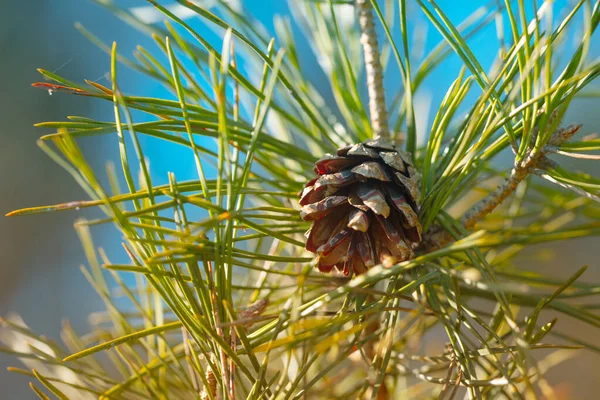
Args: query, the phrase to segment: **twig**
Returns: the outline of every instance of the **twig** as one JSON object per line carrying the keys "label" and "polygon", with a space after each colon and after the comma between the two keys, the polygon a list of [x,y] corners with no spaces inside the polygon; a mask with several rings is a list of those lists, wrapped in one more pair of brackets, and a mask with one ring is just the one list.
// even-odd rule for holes
{"label": "twig", "polygon": [[[558,146],[569,139],[581,128],[580,124],[557,129],[548,140],[547,145],[540,151],[531,150],[527,157],[519,163],[515,165],[506,181],[500,186],[490,195],[482,200],[463,216],[461,222],[466,229],[472,228],[478,221],[482,219],[490,213],[509,196],[515,191],[517,187],[526,177],[535,172],[537,167],[551,166],[555,163],[545,157],[547,153],[551,151],[554,146]],[[550,123],[557,116],[555,111],[550,118]],[[537,134],[537,129],[533,137],[535,141]]]}
{"label": "twig", "polygon": [[383,69],[380,60],[380,55],[373,17],[372,6],[370,0],[356,0],[356,4],[361,35],[360,39],[363,49],[366,73],[366,78],[368,90],[371,125],[374,137],[380,137],[389,140],[388,115],[385,100],[385,96],[383,82]]}
{"label": "twig", "polygon": [[[531,174],[537,174],[552,182],[571,189],[582,195],[595,200],[593,195],[579,189],[562,184],[543,172],[544,169],[554,168],[556,164],[551,160],[546,158],[546,154],[551,153],[558,146],[572,137],[581,127],[581,125],[571,125],[564,128],[560,128],[554,131],[547,143],[541,150],[537,151],[532,148],[527,157],[516,165],[511,171],[510,176],[492,193],[473,206],[461,219],[461,225],[466,229],[470,229],[478,222],[484,218],[490,213],[516,190],[518,185]],[[421,247],[426,250],[433,250],[443,246],[452,240],[452,236],[448,232],[444,231],[439,227],[435,227],[426,234]],[[536,131],[532,139],[535,140],[537,133]],[[553,114],[550,121],[554,118],[555,114]]]}
{"label": "twig", "polygon": [[[532,153],[524,160],[512,169],[509,177],[492,193],[473,206],[461,219],[461,225],[466,229],[471,229],[478,222],[489,214],[508,197],[514,192],[519,184],[528,176],[532,173],[544,157],[543,152]],[[421,243],[420,248],[427,252],[441,248],[453,240],[453,236],[447,231],[437,224],[429,230],[425,235]]]}
{"label": "twig", "polygon": [[532,153],[527,158],[513,168],[509,176],[502,185],[501,185],[491,194],[472,207],[462,218],[461,222],[466,229],[470,229],[479,221],[490,213],[500,204],[515,191],[517,187],[533,170],[543,156],[542,152]]}
{"label": "twig", "polygon": [[[448,345],[452,355],[445,382],[443,387],[438,396],[438,400],[441,400],[445,398],[449,400],[453,400],[455,397],[461,382],[462,378],[462,369],[457,359],[456,354],[453,350],[451,345]],[[457,368],[457,376],[452,383],[452,375],[455,368]],[[450,395],[446,396],[447,392]]]}

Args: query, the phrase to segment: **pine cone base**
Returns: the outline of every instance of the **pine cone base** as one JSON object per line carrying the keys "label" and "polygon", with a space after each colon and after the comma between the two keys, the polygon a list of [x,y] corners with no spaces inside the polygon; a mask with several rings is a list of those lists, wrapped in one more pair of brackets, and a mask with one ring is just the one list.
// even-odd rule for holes
{"label": "pine cone base", "polygon": [[418,217],[420,195],[417,182],[418,175],[410,163],[410,157],[387,141],[377,138],[363,143],[345,146],[337,150],[337,155],[327,154],[316,163],[315,170],[318,176],[307,183],[300,196],[301,216],[305,221],[314,221],[307,235],[306,249],[317,254],[317,265],[320,271],[329,272],[335,269],[347,275],[363,273],[377,264],[388,266],[413,258],[413,250],[422,238],[422,229]]}

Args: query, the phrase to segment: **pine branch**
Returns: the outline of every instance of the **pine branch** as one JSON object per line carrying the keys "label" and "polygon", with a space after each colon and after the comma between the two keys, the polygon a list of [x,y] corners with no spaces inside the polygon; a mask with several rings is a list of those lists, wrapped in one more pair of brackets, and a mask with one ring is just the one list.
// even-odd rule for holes
{"label": "pine branch", "polygon": [[[553,180],[541,171],[554,167],[555,163],[545,156],[571,138],[581,128],[580,124],[558,129],[553,133],[544,147],[537,152],[533,147],[526,158],[515,165],[507,179],[490,194],[473,206],[460,220],[461,225],[464,229],[469,230],[491,213],[511,195],[522,181],[532,174],[541,176],[545,179]],[[437,249],[447,244],[452,240],[452,236],[446,231],[442,231],[440,227],[435,227],[430,230],[421,247],[428,251]],[[571,189],[582,195],[593,199],[592,195],[573,186]],[[532,143],[537,139],[537,129],[532,138]],[[554,114],[550,119],[550,123],[555,118]]]}
{"label": "pine branch", "polygon": [[540,161],[543,156],[542,152],[532,153],[524,160],[512,169],[509,177],[491,194],[479,202],[474,206],[462,217],[461,222],[466,229],[470,229],[489,214],[516,190],[517,186],[530,174]]}
{"label": "pine branch", "polygon": [[372,7],[370,0],[357,0],[356,4],[358,15],[358,20],[361,32],[360,42],[362,45],[364,56],[369,99],[369,106],[373,136],[389,139],[388,115],[385,100],[385,92],[383,84],[383,69],[381,63],[377,37],[375,29]]}
{"label": "pine branch", "polygon": [[[489,214],[507,198],[514,192],[519,184],[539,167],[550,166],[554,164],[546,158],[546,154],[551,151],[553,147],[559,146],[573,136],[581,127],[581,125],[572,125],[565,128],[557,129],[552,135],[548,141],[548,145],[538,152],[533,148],[526,158],[520,162],[512,169],[509,177],[491,194],[482,200],[474,206],[462,217],[461,222],[466,229],[471,229],[476,223],[484,218]],[[537,132],[535,132],[533,138],[534,141],[537,136]],[[550,119],[550,123],[555,118],[555,114]]]}

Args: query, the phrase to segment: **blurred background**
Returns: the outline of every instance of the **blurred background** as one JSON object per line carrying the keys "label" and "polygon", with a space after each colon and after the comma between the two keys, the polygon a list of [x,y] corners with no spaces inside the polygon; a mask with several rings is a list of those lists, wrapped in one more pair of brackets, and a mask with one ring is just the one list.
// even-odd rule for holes
{"label": "blurred background", "polygon": [[[85,194],[65,171],[51,161],[36,145],[36,138],[51,131],[33,128],[35,122],[63,120],[70,114],[108,120],[113,118],[112,107],[109,103],[82,97],[48,93],[31,87],[31,83],[42,80],[35,68],[44,68],[76,81],[88,79],[107,85],[106,75],[109,69],[109,57],[86,39],[72,26],[77,20],[107,43],[118,41],[120,52],[130,54],[138,43],[149,49],[156,49],[151,39],[128,26],[94,1],[70,0],[30,0],[26,2],[3,2],[0,14],[0,161],[0,211],[2,215],[17,208],[85,199]],[[87,330],[87,315],[103,307],[78,268],[86,261],[72,224],[81,216],[92,218],[95,212],[86,210],[12,218],[0,217],[0,252],[3,256],[0,265],[0,316],[18,313],[34,331],[58,339],[61,322],[67,317],[76,331],[84,334]],[[567,277],[582,265],[591,264],[586,280],[599,282],[597,238],[570,242],[551,248],[538,247],[521,256],[520,261],[525,266]],[[549,372],[548,381],[564,389],[573,398],[595,398],[593,390],[600,388],[599,355],[587,352],[565,363]],[[428,107],[439,103],[461,64],[452,57],[445,66],[433,74],[416,102],[419,107],[419,128],[424,131],[430,118]],[[35,399],[27,384],[31,379],[5,371],[7,366],[21,366],[15,358],[0,353],[0,385],[3,399]],[[584,123],[583,135],[597,131],[600,124],[597,99],[576,100],[567,117],[567,122]],[[119,80],[122,90],[129,93],[173,97],[157,84],[123,67],[119,67]],[[286,2],[275,0],[248,0],[243,4],[272,31],[273,14],[290,15]],[[115,159],[116,149],[111,141],[92,139],[82,143],[93,167],[102,170],[107,160]],[[489,65],[496,50],[495,30],[492,25],[471,43],[483,65]],[[326,78],[317,68],[309,68],[317,61],[309,45],[302,41],[297,44],[308,75],[318,87],[329,87]],[[453,1],[437,1],[456,24],[484,2],[464,1],[456,8]],[[147,143],[146,148],[156,170],[172,170],[174,157]],[[110,250],[120,243],[111,227],[94,229],[96,244]],[[585,337],[579,325],[565,319],[558,324],[566,332]],[[541,265],[531,265],[537,252],[551,250],[554,256]],[[441,37],[430,27],[425,46],[425,51],[439,41]],[[141,6],[145,2],[117,0],[121,7]],[[386,76],[386,84],[398,86],[399,76]],[[566,1],[554,1],[558,13]],[[574,167],[593,169],[588,162]],[[326,98],[334,109],[332,96],[325,94]],[[600,45],[591,51],[598,57]],[[592,342],[595,338],[588,331],[587,339]]]}

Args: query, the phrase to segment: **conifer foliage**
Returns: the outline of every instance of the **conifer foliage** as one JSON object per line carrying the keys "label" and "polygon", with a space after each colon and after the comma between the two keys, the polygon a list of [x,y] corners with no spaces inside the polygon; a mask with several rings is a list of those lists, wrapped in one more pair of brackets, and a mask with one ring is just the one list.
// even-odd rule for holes
{"label": "conifer foliage", "polygon": [[[600,74],[600,63],[588,54],[597,47],[600,1],[580,0],[560,8],[553,2],[500,1],[479,8],[457,25],[434,0],[290,0],[294,20],[276,16],[273,33],[263,27],[239,1],[178,1],[174,4],[149,0],[143,8],[123,9],[109,0],[95,0],[125,22],[153,36],[156,49],[140,48],[130,58],[80,26],[80,31],[110,55],[110,82],[74,82],[43,69],[40,87],[60,95],[86,96],[112,104],[115,116],[106,122],[82,116],[38,124],[48,130],[38,145],[81,185],[90,198],[14,211],[11,216],[99,207],[105,217],[76,223],[88,260],[83,272],[107,306],[90,320],[91,334],[79,334],[65,324],[61,344],[35,333],[16,317],[2,319],[2,349],[21,359],[27,368],[12,371],[32,377],[31,389],[41,398],[164,399],[437,398],[553,398],[555,383],[543,377],[549,368],[577,351],[598,352],[598,344],[564,332],[565,324],[574,319],[596,330],[600,325],[600,315],[592,305],[600,286],[581,277],[587,267],[567,265],[569,280],[521,269],[515,258],[531,245],[600,235],[600,179],[562,166],[566,156],[598,164],[600,140],[587,134],[596,127],[563,126],[567,109],[579,96],[596,96],[590,84]],[[450,87],[435,87],[445,93],[426,128],[416,125],[416,97],[433,71],[444,68],[449,57],[462,65]],[[164,144],[165,152],[177,145],[187,150],[195,176],[188,180],[154,175],[145,153],[146,137]],[[91,136],[113,138],[120,167],[107,167],[108,179],[89,165],[79,145]],[[170,89],[167,98],[145,97],[120,90],[119,71],[127,66]],[[485,68],[468,43],[492,26],[499,32],[495,64]],[[91,238],[95,225],[113,224],[122,237],[122,248],[98,249]],[[298,43],[308,40],[328,85],[311,83]],[[423,21],[441,41],[422,56],[416,21]],[[218,45],[203,36],[207,26],[223,38]],[[390,88],[387,76],[401,77],[402,88]],[[597,249],[590,249],[590,264],[598,260]],[[125,285],[123,277],[134,277],[136,285]],[[111,262],[125,254],[129,263]],[[173,166],[185,160],[172,156]]]}

